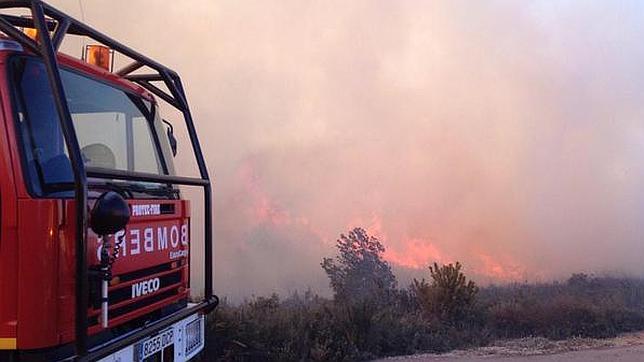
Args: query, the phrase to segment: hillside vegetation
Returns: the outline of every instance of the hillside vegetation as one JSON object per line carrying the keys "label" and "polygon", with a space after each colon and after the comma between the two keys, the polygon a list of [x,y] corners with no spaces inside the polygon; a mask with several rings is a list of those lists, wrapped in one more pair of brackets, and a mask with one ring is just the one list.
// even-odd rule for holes
{"label": "hillside vegetation", "polygon": [[389,265],[382,257],[384,248],[378,239],[368,235],[363,229],[357,228],[341,236],[337,243],[338,255],[333,258],[324,258],[320,264],[328,276],[334,293],[333,298],[323,298],[309,291],[284,297],[276,295],[256,297],[237,305],[224,301],[210,317],[206,356],[225,360],[246,361],[275,361],[318,360],[322,361],[365,360],[378,357],[426,352],[442,352],[463,348],[487,345],[495,340],[533,336],[557,340],[573,337],[611,337],[620,333],[644,329],[644,280],[632,278],[596,277],[574,273],[567,281],[541,284],[518,284],[480,288],[465,276],[460,263],[444,265],[434,264],[428,267],[428,280],[414,280],[410,286],[399,287]]}

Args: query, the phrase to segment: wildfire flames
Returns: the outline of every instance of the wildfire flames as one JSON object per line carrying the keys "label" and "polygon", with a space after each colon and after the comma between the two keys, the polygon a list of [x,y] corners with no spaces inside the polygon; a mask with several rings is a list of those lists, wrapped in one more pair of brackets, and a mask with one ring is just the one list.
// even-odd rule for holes
{"label": "wildfire flames", "polygon": [[[479,251],[470,255],[451,255],[440,248],[439,243],[426,237],[393,236],[387,230],[386,224],[378,212],[371,212],[368,217],[356,216],[344,225],[344,229],[325,231],[318,227],[306,216],[293,214],[263,188],[261,178],[257,171],[253,161],[247,160],[238,171],[238,177],[243,187],[243,194],[247,199],[246,213],[251,223],[257,226],[266,226],[288,230],[296,228],[304,228],[317,238],[319,244],[330,245],[329,241],[335,239],[339,233],[347,231],[354,227],[362,227],[366,229],[368,234],[378,238],[385,247],[384,259],[395,266],[415,270],[425,270],[430,264],[436,262],[440,264],[452,263],[458,260],[466,263],[472,274],[493,281],[505,282],[521,280],[525,273],[523,269],[509,258],[497,259],[484,251]],[[301,240],[303,246],[312,241],[306,240]],[[329,254],[334,251],[329,248]]]}
{"label": "wildfire flames", "polygon": [[237,175],[243,187],[243,197],[248,197],[250,201],[246,208],[246,212],[249,219],[253,224],[258,225],[265,224],[277,227],[299,226],[303,227],[316,236],[323,240],[322,233],[312,225],[307,217],[299,215],[294,216],[287,210],[270,196],[261,186],[260,180],[252,161],[248,160],[239,168]]}
{"label": "wildfire flames", "polygon": [[505,282],[518,281],[525,278],[526,274],[525,270],[517,264],[511,263],[507,264],[503,264],[486,254],[479,254],[478,257],[481,263],[480,268],[477,272],[494,280]]}
{"label": "wildfire flames", "polygon": [[398,250],[393,248],[388,248],[385,253],[385,259],[391,263],[408,268],[419,269],[425,268],[432,262],[444,263],[448,260],[440,253],[436,246],[426,240],[420,239],[409,239],[402,242],[402,250]]}

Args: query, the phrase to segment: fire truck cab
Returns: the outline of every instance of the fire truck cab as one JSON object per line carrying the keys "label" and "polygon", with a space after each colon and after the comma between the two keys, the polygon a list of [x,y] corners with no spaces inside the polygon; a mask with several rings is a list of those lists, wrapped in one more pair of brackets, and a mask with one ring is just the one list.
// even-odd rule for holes
{"label": "fire truck cab", "polygon": [[[210,180],[179,74],[39,0],[0,1],[0,91],[0,361],[188,361],[204,349],[205,316],[218,304],[212,290],[212,262],[211,189]],[[176,176],[173,162],[178,145],[172,125],[161,118],[158,100],[167,103],[182,114],[200,177]],[[190,205],[178,188],[182,185],[202,188],[204,211],[203,239],[192,239]],[[190,294],[190,245],[203,244],[204,282],[203,295],[195,300]],[[86,37],[96,43],[87,47],[82,60],[57,52],[67,35]],[[122,69],[112,70],[114,53],[130,60]],[[29,13],[28,17],[8,14],[17,8]]]}

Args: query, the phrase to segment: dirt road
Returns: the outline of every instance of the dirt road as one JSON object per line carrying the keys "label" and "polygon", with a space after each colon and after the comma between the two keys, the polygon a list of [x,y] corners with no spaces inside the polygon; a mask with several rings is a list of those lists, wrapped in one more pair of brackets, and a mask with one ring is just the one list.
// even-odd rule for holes
{"label": "dirt road", "polygon": [[592,339],[573,339],[565,341],[551,341],[541,338],[529,338],[518,340],[499,342],[491,346],[469,350],[457,351],[445,354],[426,354],[388,358],[379,361],[386,362],[409,362],[438,361],[450,362],[454,361],[475,362],[541,362],[572,361],[576,362],[595,361],[638,362],[644,361],[644,332],[640,333],[630,334],[611,339],[600,340]]}

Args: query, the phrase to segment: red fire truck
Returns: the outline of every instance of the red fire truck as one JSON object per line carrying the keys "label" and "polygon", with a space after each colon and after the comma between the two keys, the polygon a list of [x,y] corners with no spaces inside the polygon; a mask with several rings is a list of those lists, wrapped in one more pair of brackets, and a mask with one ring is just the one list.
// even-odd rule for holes
{"label": "red fire truck", "polygon": [[[179,74],[39,0],[0,1],[0,91],[0,361],[187,361],[204,348],[204,318],[218,304],[212,290],[211,184]],[[180,111],[201,177],[176,176],[172,162],[178,148],[172,124],[161,118],[157,99]],[[202,188],[205,221],[201,241],[190,238],[190,203],[182,197],[179,186]],[[203,296],[196,300],[190,297],[190,249],[203,242],[204,281]],[[80,36],[91,41],[82,60],[59,53],[58,48],[67,36]],[[122,69],[114,70],[114,54],[127,61]]]}

